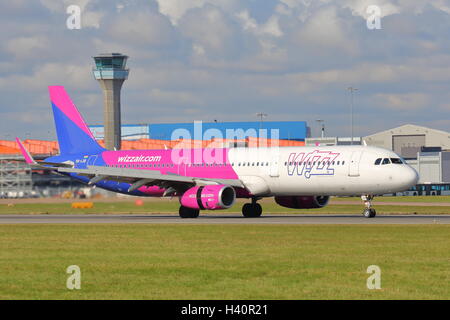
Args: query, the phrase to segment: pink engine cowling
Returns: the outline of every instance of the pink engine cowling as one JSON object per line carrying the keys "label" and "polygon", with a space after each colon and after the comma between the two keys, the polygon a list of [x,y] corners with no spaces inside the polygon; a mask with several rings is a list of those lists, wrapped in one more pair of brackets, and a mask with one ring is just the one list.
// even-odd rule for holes
{"label": "pink engine cowling", "polygon": [[275,200],[278,205],[289,208],[298,209],[304,209],[321,208],[327,205],[329,200],[329,196],[280,196],[275,198]]}
{"label": "pink engine cowling", "polygon": [[208,185],[204,186],[198,186],[188,189],[179,199],[181,205],[193,209],[198,209],[217,210],[230,208],[233,205],[236,198],[236,194],[234,188],[226,185]]}

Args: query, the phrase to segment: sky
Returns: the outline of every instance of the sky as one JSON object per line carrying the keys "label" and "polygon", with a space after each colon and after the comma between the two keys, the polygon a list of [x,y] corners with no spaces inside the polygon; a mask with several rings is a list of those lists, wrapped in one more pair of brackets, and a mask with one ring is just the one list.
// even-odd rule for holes
{"label": "sky", "polygon": [[[307,121],[314,137],[320,134],[316,119],[324,119],[327,136],[350,136],[351,102],[349,86],[359,89],[354,94],[354,136],[363,136],[409,123],[450,131],[450,0],[213,0],[16,0],[0,1],[0,139],[26,138],[55,139],[55,133],[47,89],[48,85],[64,85],[89,124],[98,124],[103,122],[102,92],[92,73],[93,55],[106,52],[118,52],[129,55],[130,74],[122,89],[122,122],[126,124],[205,121],[258,121],[257,113],[267,113],[266,121]],[[80,6],[81,29],[69,29],[67,8],[72,5]],[[368,7],[376,5],[380,10],[380,29],[368,28]]]}

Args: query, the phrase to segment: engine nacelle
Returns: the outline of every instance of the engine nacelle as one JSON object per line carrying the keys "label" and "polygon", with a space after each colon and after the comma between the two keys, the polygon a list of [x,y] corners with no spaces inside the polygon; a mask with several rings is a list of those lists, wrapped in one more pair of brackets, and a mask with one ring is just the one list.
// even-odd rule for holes
{"label": "engine nacelle", "polygon": [[198,209],[217,210],[230,208],[234,203],[236,198],[236,194],[234,188],[226,185],[207,185],[205,186],[197,186],[189,189],[179,198],[181,206],[187,207],[193,209]]}
{"label": "engine nacelle", "polygon": [[280,196],[275,198],[275,200],[278,205],[289,208],[298,209],[304,209],[321,208],[327,205],[329,200],[329,196]]}

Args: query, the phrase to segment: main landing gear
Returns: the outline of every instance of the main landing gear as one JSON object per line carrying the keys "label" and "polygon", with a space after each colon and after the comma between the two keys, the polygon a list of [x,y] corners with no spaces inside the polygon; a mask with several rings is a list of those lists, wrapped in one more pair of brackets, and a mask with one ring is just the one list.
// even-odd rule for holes
{"label": "main landing gear", "polygon": [[183,206],[180,206],[179,211],[179,216],[182,218],[197,218],[199,215],[199,210],[195,209],[188,208]]}
{"label": "main landing gear", "polygon": [[252,198],[252,201],[253,202],[244,204],[242,208],[242,212],[243,216],[247,218],[260,217],[262,213],[262,209],[261,205],[256,202],[257,200],[256,198]]}
{"label": "main landing gear", "polygon": [[372,201],[374,197],[371,195],[362,195],[361,198],[364,201],[365,207],[363,214],[366,218],[372,218],[376,216],[376,210],[373,208],[372,207],[371,201]]}

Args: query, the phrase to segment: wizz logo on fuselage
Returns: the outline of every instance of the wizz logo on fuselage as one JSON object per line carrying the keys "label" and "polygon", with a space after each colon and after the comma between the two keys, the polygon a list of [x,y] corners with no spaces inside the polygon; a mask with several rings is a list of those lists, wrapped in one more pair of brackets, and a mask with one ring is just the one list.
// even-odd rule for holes
{"label": "wizz logo on fuselage", "polygon": [[303,176],[308,179],[313,175],[334,175],[333,161],[336,164],[336,160],[341,153],[334,153],[330,151],[323,151],[315,150],[308,153],[303,152],[301,153],[291,153],[287,162],[287,170],[289,176],[293,176],[295,173],[300,176],[304,175]]}

